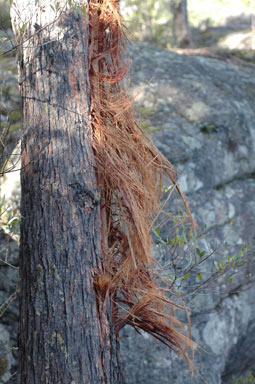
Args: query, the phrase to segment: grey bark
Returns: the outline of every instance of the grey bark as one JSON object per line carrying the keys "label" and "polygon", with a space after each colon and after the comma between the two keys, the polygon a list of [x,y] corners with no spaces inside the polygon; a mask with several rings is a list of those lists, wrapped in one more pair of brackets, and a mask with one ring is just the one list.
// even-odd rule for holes
{"label": "grey bark", "polygon": [[34,2],[30,0],[22,1],[13,1],[12,12],[12,21],[19,44],[18,59],[20,91],[22,100],[23,125],[22,132],[22,162],[21,183],[22,187],[21,210],[20,277],[21,286],[19,344],[20,380],[22,384],[42,383],[57,384],[91,384],[120,383],[118,360],[118,345],[112,325],[110,301],[105,301],[103,310],[97,299],[93,284],[94,275],[101,269],[102,259],[100,235],[100,195],[97,187],[95,165],[92,148],[92,132],[89,109],[88,48],[88,20],[79,10],[72,10],[62,2],[58,12],[53,11],[49,1]]}

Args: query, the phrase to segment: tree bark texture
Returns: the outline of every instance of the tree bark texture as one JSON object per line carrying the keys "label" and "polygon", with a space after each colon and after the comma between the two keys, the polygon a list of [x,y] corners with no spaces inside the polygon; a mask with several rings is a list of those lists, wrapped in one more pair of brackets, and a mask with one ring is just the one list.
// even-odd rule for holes
{"label": "tree bark texture", "polygon": [[22,191],[21,211],[20,278],[21,284],[19,350],[20,362],[20,383],[25,384],[107,384],[120,383],[117,353],[118,345],[111,324],[111,304],[106,301],[104,310],[98,305],[93,284],[93,274],[101,268],[100,209],[100,194],[97,186],[92,145],[92,132],[89,113],[88,46],[88,20],[80,8],[73,9],[74,0],[71,8],[62,1],[55,11],[51,1],[14,0],[11,13],[14,30],[20,44],[18,55],[19,79],[23,113],[22,152],[22,171],[21,175]]}
{"label": "tree bark texture", "polygon": [[191,36],[189,24],[188,19],[187,4],[187,0],[171,0],[171,10],[173,19],[172,25],[174,46],[182,48],[189,47],[191,44]]}

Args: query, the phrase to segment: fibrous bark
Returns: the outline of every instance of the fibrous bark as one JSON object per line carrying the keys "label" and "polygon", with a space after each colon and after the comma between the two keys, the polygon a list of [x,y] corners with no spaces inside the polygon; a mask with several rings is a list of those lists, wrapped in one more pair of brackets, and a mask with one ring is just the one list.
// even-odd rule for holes
{"label": "fibrous bark", "polygon": [[189,335],[185,335],[183,324],[176,319],[174,312],[178,305],[169,299],[166,292],[173,297],[171,289],[161,287],[165,284],[157,272],[157,263],[152,252],[151,229],[160,213],[164,214],[161,205],[163,174],[168,177],[169,182],[173,184],[173,188],[182,199],[188,219],[193,223],[189,208],[186,200],[176,183],[176,173],[169,161],[161,154],[135,121],[132,106],[133,102],[126,89],[124,79],[128,68],[125,52],[127,41],[122,23],[119,6],[120,0],[91,0],[89,4],[90,30],[90,59],[91,105],[94,140],[94,149],[98,167],[98,181],[101,190],[102,244],[104,256],[104,273],[99,273],[95,282],[99,296],[104,301],[105,295],[111,295],[114,305],[116,332],[127,324],[149,333],[173,350],[181,353],[190,365],[186,350],[195,347]]}
{"label": "fibrous bark", "polygon": [[20,279],[21,283],[19,351],[20,361],[20,380],[22,384],[42,383],[81,384],[120,383],[117,355],[117,342],[111,326],[111,310],[109,300],[104,301],[105,309],[99,312],[93,282],[95,270],[100,271],[101,266],[100,211],[100,195],[97,186],[93,153],[89,105],[90,94],[88,76],[88,22],[82,8],[73,8],[76,2],[72,1],[71,8],[61,1],[57,7],[49,1],[15,0],[12,6],[12,20],[19,47],[18,54],[19,78],[23,115],[22,146],[22,168],[21,177],[22,189],[21,212]]}

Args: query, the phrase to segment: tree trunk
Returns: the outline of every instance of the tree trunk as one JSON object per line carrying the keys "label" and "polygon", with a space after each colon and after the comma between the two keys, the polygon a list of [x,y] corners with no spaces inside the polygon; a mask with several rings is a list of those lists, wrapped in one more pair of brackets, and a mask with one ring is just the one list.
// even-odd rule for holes
{"label": "tree trunk", "polygon": [[46,384],[98,384],[102,383],[113,384],[121,383],[117,354],[118,344],[111,325],[111,305],[106,300],[104,311],[98,303],[93,284],[93,275],[101,269],[100,206],[100,196],[98,192],[92,146],[92,134],[89,105],[90,94],[88,75],[88,23],[84,8],[72,8],[79,0],[72,0],[70,9],[63,0],[54,8],[54,1],[14,0],[11,13],[14,30],[20,46],[18,52],[19,80],[23,113],[22,152],[22,170],[21,177],[22,189],[21,212],[20,276],[21,284],[19,349],[20,365],[20,383],[25,384],[35,383]]}
{"label": "tree trunk", "polygon": [[172,21],[173,38],[173,42],[175,47],[185,48],[190,46],[191,44],[191,37],[188,19],[187,4],[187,0],[171,0],[171,7],[173,22]]}

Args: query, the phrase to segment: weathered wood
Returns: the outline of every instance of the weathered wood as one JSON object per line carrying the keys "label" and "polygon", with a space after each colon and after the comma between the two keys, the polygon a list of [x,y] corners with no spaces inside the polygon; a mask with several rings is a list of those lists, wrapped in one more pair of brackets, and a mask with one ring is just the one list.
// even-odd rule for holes
{"label": "weathered wood", "polygon": [[18,41],[22,42],[18,52],[19,78],[23,115],[22,148],[22,191],[21,212],[22,216],[20,254],[20,278],[21,282],[19,347],[20,365],[20,383],[25,384],[39,383],[80,384],[120,383],[117,353],[118,345],[111,324],[111,313],[110,302],[106,303],[105,314],[98,308],[93,283],[93,274],[101,265],[100,214],[100,195],[96,184],[95,164],[92,148],[92,134],[89,109],[88,50],[88,22],[81,10],[73,10],[68,7],[62,8],[64,2],[60,2],[60,9],[57,13],[52,10],[50,1],[13,0],[12,20]]}

